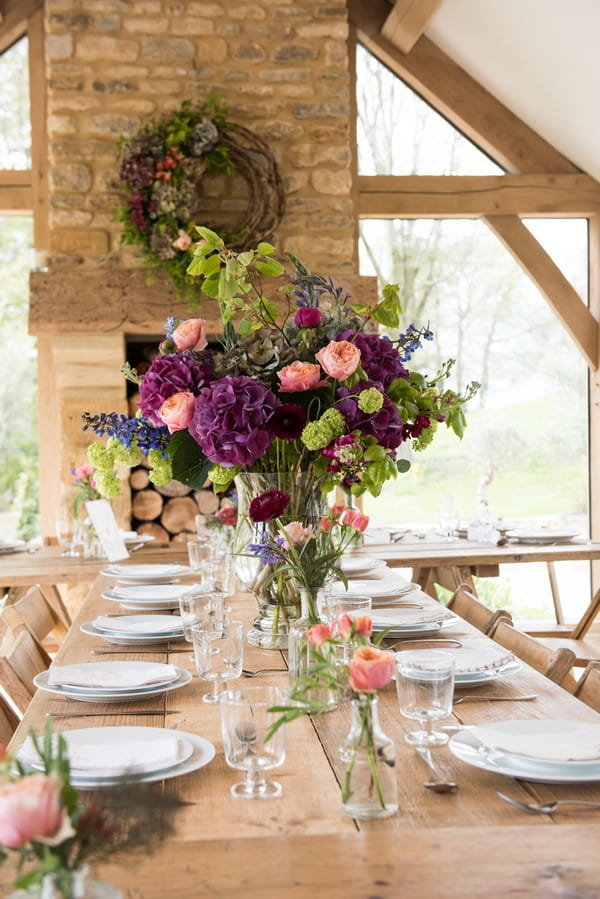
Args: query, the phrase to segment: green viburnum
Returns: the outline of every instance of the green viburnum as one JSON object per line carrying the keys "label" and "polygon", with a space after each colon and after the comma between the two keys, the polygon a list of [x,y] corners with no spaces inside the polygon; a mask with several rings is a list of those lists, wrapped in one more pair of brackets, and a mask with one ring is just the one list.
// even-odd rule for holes
{"label": "green viburnum", "polygon": [[115,458],[113,449],[107,445],[98,442],[90,445],[87,450],[87,456],[89,460],[95,467],[98,471],[112,471],[115,463]]}
{"label": "green viburnum", "polygon": [[335,438],[340,437],[346,433],[346,423],[343,415],[336,408],[330,408],[324,412],[320,419],[320,423],[329,427],[332,433],[330,440]]}
{"label": "green viburnum", "polygon": [[171,460],[164,457],[160,450],[151,449],[148,454],[148,462],[150,466],[149,476],[149,480],[157,486],[165,486],[169,484],[173,478]]}
{"label": "green viburnum", "polygon": [[107,499],[112,499],[118,496],[122,493],[120,480],[114,470],[97,469],[94,473],[96,488],[101,495]]}
{"label": "green viburnum", "polygon": [[333,431],[329,425],[320,420],[308,423],[304,428],[300,438],[309,451],[316,451],[325,447],[334,439]]}
{"label": "green viburnum", "polygon": [[133,467],[140,464],[144,457],[142,452],[134,442],[129,448],[115,440],[111,439],[109,443],[110,448],[113,452],[115,462],[123,464],[129,467]]}
{"label": "green viburnum", "polygon": [[242,469],[238,466],[234,466],[226,468],[219,464],[215,464],[208,473],[208,477],[212,483],[216,493],[224,492],[229,486],[235,477]]}
{"label": "green viburnum", "polygon": [[377,388],[373,387],[360,392],[357,403],[360,410],[367,414],[371,414],[380,410],[383,404],[383,395]]}

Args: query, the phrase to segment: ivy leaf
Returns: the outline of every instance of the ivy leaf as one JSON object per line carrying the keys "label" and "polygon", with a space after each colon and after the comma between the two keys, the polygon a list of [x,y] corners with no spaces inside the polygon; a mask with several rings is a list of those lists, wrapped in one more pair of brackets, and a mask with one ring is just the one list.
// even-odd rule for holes
{"label": "ivy leaf", "polygon": [[185,429],[177,432],[172,436],[169,446],[169,453],[172,459],[172,467],[173,477],[195,490],[200,490],[206,481],[209,471],[212,467],[213,463],[208,460],[196,442]]}
{"label": "ivy leaf", "polygon": [[384,287],[382,292],[384,299],[373,310],[372,314],[376,321],[385,326],[391,328],[397,328],[400,324],[400,318],[402,310],[399,295],[399,286],[396,284],[389,284]]}

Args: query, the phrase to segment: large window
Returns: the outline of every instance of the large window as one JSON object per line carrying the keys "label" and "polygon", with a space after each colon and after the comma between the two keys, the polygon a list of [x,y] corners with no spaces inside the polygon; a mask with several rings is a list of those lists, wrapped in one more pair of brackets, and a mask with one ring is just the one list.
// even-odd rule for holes
{"label": "large window", "polygon": [[[472,378],[481,382],[482,388],[468,411],[468,427],[462,443],[444,429],[422,455],[414,454],[411,472],[388,485],[379,500],[366,499],[365,508],[378,522],[436,527],[439,506],[453,500],[466,522],[476,514],[478,501],[483,495],[501,519],[539,524],[574,526],[583,534],[588,534],[588,498],[587,369],[585,361],[539,291],[481,219],[362,220],[360,231],[361,272],[400,285],[406,323],[429,324],[437,339],[412,360],[428,372],[449,355],[456,359],[453,386],[461,388]],[[361,47],[358,52],[359,174],[498,174],[502,171]],[[587,220],[536,219],[524,222],[584,299],[587,295]],[[545,614],[551,605],[544,566],[522,565],[503,572],[503,578],[490,583],[488,589],[529,617]],[[558,571],[565,595],[578,596],[583,607],[589,594],[589,566],[575,563]],[[577,616],[579,607],[564,602],[568,616]]]}

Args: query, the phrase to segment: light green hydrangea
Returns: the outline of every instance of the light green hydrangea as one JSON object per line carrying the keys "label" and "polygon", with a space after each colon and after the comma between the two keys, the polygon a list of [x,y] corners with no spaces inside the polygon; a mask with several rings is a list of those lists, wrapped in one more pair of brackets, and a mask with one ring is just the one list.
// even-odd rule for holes
{"label": "light green hydrangea", "polygon": [[331,437],[328,442],[335,438],[340,437],[346,433],[346,422],[341,412],[334,408],[330,408],[320,417],[320,423],[329,427],[331,431]]}
{"label": "light green hydrangea", "polygon": [[166,486],[173,478],[171,460],[169,457],[165,458],[159,450],[153,449],[148,452],[148,462],[150,466],[149,476],[149,480],[157,486]]}
{"label": "light green hydrangea", "polygon": [[122,494],[121,483],[117,475],[113,470],[97,469],[94,474],[94,478],[97,490],[105,499],[112,499]]}
{"label": "light green hydrangea", "polygon": [[383,404],[383,395],[377,388],[373,387],[365,390],[361,391],[358,397],[358,406],[361,411],[367,414],[372,414],[380,410]]}
{"label": "light green hydrangea", "polygon": [[98,442],[90,445],[87,450],[87,456],[89,460],[95,467],[98,471],[111,471],[114,469],[115,457],[113,449],[107,445]]}
{"label": "light green hydrangea", "polygon": [[228,488],[235,477],[242,469],[239,466],[225,467],[219,464],[215,464],[208,473],[208,477],[212,483],[216,493],[224,492]]}
{"label": "light green hydrangea", "polygon": [[115,462],[123,464],[132,467],[140,464],[144,457],[142,452],[134,442],[129,449],[114,438],[110,438],[108,446],[113,452]]}
{"label": "light green hydrangea", "polygon": [[307,448],[312,451],[316,451],[325,447],[333,440],[333,431],[329,425],[320,420],[308,423],[304,428],[301,435],[301,440]]}

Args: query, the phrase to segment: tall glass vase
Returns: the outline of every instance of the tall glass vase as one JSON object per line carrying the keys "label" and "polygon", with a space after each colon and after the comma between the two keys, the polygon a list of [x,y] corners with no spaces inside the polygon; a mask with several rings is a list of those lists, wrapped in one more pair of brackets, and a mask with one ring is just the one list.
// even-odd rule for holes
{"label": "tall glass vase", "polygon": [[378,716],[378,700],[376,696],[361,695],[351,701],[352,717],[350,730],[339,750],[341,760],[345,765],[341,784],[343,808],[346,813],[356,819],[384,818],[394,815],[398,809],[398,804],[394,742],[381,731]]}
{"label": "tall glass vase", "polygon": [[327,500],[321,489],[322,479],[309,472],[290,473],[281,472],[272,474],[246,473],[236,476],[235,481],[238,498],[238,519],[233,550],[236,556],[236,571],[242,588],[255,594],[258,604],[258,613],[247,636],[248,642],[263,648],[284,649],[288,648],[288,634],[291,623],[299,617],[301,612],[301,603],[298,583],[282,573],[278,575],[278,565],[263,562],[248,548],[250,544],[261,544],[269,534],[274,538],[280,532],[275,521],[256,523],[252,522],[249,515],[249,507],[252,499],[268,491],[279,490],[290,496],[289,506],[279,520],[284,525],[293,521],[300,521],[305,526],[311,525],[316,531],[327,507]]}
{"label": "tall glass vase", "polygon": [[[320,611],[324,598],[322,590],[311,590],[302,587],[300,591],[301,603],[301,615],[290,625],[288,639],[288,661],[290,688],[291,694],[302,679],[310,676],[312,666],[319,665],[321,661],[315,656],[315,649],[308,638],[309,629],[322,621]],[[336,689],[327,687],[312,687],[304,692],[308,699],[308,706],[306,711],[312,714],[330,711],[336,707],[338,699]],[[321,656],[326,653],[334,655],[330,660],[335,666],[335,648],[322,644],[318,650]]]}

